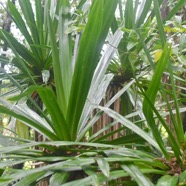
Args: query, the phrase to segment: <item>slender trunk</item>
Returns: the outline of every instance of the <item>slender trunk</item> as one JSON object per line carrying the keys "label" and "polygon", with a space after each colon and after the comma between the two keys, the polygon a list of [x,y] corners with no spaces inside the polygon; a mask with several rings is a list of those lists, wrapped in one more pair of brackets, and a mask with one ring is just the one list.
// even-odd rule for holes
{"label": "slender trunk", "polygon": [[[101,117],[94,126],[93,128],[93,132],[94,134],[99,131],[113,122],[113,119],[108,116],[107,114],[103,113],[103,115]],[[121,88],[122,87],[115,85],[117,86],[110,85],[106,93],[105,99],[102,100],[101,105],[103,105],[104,106]],[[112,109],[117,112],[121,114],[122,110],[121,103],[121,101],[119,97],[111,106],[111,110]],[[100,137],[109,134],[111,132],[116,131],[121,128],[119,123],[116,123],[115,125],[106,130],[101,134],[97,137]],[[120,137],[120,132],[117,132],[107,138],[108,140],[112,140],[117,138]]]}

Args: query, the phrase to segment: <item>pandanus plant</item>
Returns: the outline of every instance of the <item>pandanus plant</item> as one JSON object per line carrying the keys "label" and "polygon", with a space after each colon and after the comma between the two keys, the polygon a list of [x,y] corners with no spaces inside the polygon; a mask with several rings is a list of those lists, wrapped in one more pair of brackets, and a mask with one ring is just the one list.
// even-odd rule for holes
{"label": "pandanus plant", "polygon": [[[159,7],[162,2],[157,0],[149,1],[144,1],[140,17],[141,23],[134,27],[138,35],[143,49],[154,71],[153,77],[146,92],[139,80],[144,73],[131,77],[118,93],[104,106],[98,106],[103,97],[114,75],[106,72],[110,62],[116,56],[117,48],[121,56],[123,32],[121,28],[112,25],[118,17],[115,15],[118,4],[122,5],[122,1],[116,0],[96,0],[89,2],[84,0],[72,2],[67,0],[52,1],[48,0],[42,1],[34,1],[35,11],[29,0],[19,0],[22,14],[18,12],[15,6],[9,1],[9,10],[14,21],[26,40],[25,45],[17,41],[12,35],[1,30],[0,38],[7,42],[16,57],[11,61],[22,72],[14,75],[3,70],[2,77],[6,76],[19,92],[16,96],[5,98],[0,98],[0,112],[11,116],[37,131],[45,137],[45,141],[37,142],[16,137],[0,136],[1,150],[0,148],[1,160],[0,164],[1,172],[0,185],[35,185],[41,181],[47,179],[50,185],[130,185],[160,185],[164,183],[171,184],[175,183],[180,184],[185,183],[185,144],[184,133],[179,114],[179,108],[174,81],[174,76],[169,58],[172,47],[167,43],[163,28],[163,24],[160,16]],[[152,3],[154,14],[157,20],[157,29],[160,34],[162,43],[162,54],[156,65],[147,48],[148,40],[144,39],[139,28],[143,22]],[[134,83],[137,88],[143,101],[143,109],[123,116],[109,108],[112,103],[128,90]],[[133,133],[134,140],[123,137],[117,140],[110,141],[106,138],[116,131],[111,132],[105,136],[98,136],[118,122],[124,127],[130,129]],[[163,116],[155,106],[158,91],[162,96],[172,118],[177,136],[176,141],[167,125]],[[165,70],[169,73],[173,90],[172,96],[175,104],[176,119],[169,102],[166,98],[165,90],[161,82],[162,75]],[[115,121],[94,134],[90,131],[103,112],[110,116]],[[170,143],[166,144],[162,139],[162,134],[158,126],[157,121],[164,127]],[[10,167],[25,162],[31,162],[31,168],[19,170]],[[43,83],[41,78],[43,70],[51,73],[51,77]],[[133,122],[129,119],[134,116],[141,116],[143,113],[144,117],[138,121],[143,124],[142,128],[137,122]],[[42,101],[42,108],[37,105],[33,98],[36,93]],[[176,7],[170,13],[169,17],[175,14],[176,10],[183,5],[183,1],[179,1]],[[137,6],[137,1],[135,6],[128,0],[126,5],[134,12]],[[28,101],[37,108],[37,113],[28,106]],[[129,16],[128,7],[124,16]],[[21,80],[19,74],[23,74],[25,78]],[[167,144],[171,147],[171,151],[166,148]],[[124,59],[121,66],[125,67]],[[42,166],[34,167],[37,163]],[[110,37],[107,39],[108,33]]]}

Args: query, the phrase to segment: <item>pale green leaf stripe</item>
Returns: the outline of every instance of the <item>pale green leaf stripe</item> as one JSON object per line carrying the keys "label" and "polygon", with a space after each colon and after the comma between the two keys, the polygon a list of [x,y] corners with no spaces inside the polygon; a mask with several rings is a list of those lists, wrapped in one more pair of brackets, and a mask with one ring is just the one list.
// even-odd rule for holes
{"label": "pale green leaf stripe", "polygon": [[148,0],[146,1],[142,1],[141,6],[140,4],[140,9],[138,15],[136,23],[136,27],[138,28],[139,27],[143,24],[145,19],[146,19],[147,15],[148,11],[149,12],[152,2],[152,0]]}
{"label": "pale green leaf stripe", "polygon": [[121,165],[122,168],[136,181],[139,186],[153,186],[154,184],[146,177],[144,175],[139,169],[139,167],[138,169],[135,165],[129,164],[131,165]]}
{"label": "pale green leaf stripe", "polygon": [[[71,44],[72,40],[70,34],[66,34],[65,31],[69,21],[69,13],[64,11],[68,10],[69,7],[62,7],[60,12],[59,15],[59,59],[61,74],[61,79],[63,87],[64,93],[64,98],[60,98],[63,99],[67,99],[64,101],[66,102],[68,107],[69,95],[70,97],[70,91],[72,80],[72,49]],[[66,110],[65,108],[64,115],[66,115],[67,108]]]}
{"label": "pale green leaf stripe", "polygon": [[96,160],[99,167],[103,174],[108,178],[109,178],[110,174],[110,167],[108,162],[103,158],[97,158]]}
{"label": "pale green leaf stripe", "polygon": [[[92,100],[96,99],[96,102],[102,99],[103,95],[102,96],[98,95],[102,91],[98,91],[98,93],[91,90],[95,90],[100,89],[99,86],[103,83],[103,87],[101,89],[105,90],[102,92],[105,92],[107,88],[107,86],[106,84],[110,82],[110,80],[106,81],[105,81],[107,78],[104,77],[109,77],[108,79],[111,78],[112,75],[111,74],[104,76],[106,75],[104,75],[106,71],[114,53],[122,37],[123,33],[119,30],[117,30],[113,36],[113,38],[108,42],[110,43],[103,54],[94,73],[90,89],[88,96],[88,100],[85,105],[84,108],[82,115],[81,113],[81,118],[79,122],[78,129],[78,136],[77,141],[79,141],[81,137],[83,137],[88,129],[90,125],[88,127],[87,122],[89,117],[88,116],[90,113],[91,104],[93,103]],[[95,93],[100,99],[95,98]],[[102,83],[103,79],[106,79],[103,81]],[[96,103],[94,104],[98,104],[100,103]],[[88,115],[87,116],[87,117],[84,116]],[[84,131],[85,133],[82,132]]]}
{"label": "pale green leaf stripe", "polygon": [[96,106],[96,108],[98,108],[106,113],[106,114],[122,124],[123,125],[125,126],[132,131],[140,136],[153,146],[157,149],[160,150],[159,146],[158,145],[154,139],[147,133],[139,127],[133,123],[129,120],[124,117],[116,112],[108,108],[99,106]]}
{"label": "pale green leaf stripe", "polygon": [[[85,125],[83,129],[82,127],[82,131],[77,135],[79,135],[77,139],[78,140],[82,138],[83,138],[83,137],[86,133],[94,124],[95,122],[96,124],[96,122],[101,116],[99,111],[86,125],[86,127]],[[134,84],[135,80],[132,80],[122,88],[115,96],[104,105],[104,107],[110,107],[110,105],[114,103],[124,92],[126,92],[129,87],[133,84]]]}

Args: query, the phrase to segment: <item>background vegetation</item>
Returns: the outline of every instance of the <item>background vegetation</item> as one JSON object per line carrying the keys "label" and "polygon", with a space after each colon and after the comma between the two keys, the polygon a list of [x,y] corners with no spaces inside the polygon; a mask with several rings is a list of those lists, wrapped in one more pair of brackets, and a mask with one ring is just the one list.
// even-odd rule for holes
{"label": "background vegetation", "polygon": [[[1,124],[0,147],[1,158],[0,167],[0,185],[62,185],[66,186],[75,185],[139,185],[144,186],[159,185],[186,185],[186,139],[185,132],[186,128],[185,111],[185,67],[186,63],[185,54],[186,50],[185,37],[185,12],[186,0],[154,0],[143,1],[135,0],[95,0],[91,1],[81,0],[72,1],[66,0],[53,1],[53,0],[34,1],[25,0],[9,1],[2,11],[7,16],[0,31],[1,47],[2,54],[0,58],[1,66],[0,76],[1,80],[0,113],[9,120],[8,124]],[[11,24],[16,27],[19,39],[13,30],[9,29]]]}

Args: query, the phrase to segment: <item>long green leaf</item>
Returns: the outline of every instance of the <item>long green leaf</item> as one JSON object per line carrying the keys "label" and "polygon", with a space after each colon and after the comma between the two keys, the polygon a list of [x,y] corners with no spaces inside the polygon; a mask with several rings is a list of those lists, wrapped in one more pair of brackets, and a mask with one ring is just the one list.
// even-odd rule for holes
{"label": "long green leaf", "polygon": [[[68,102],[70,91],[72,75],[71,52],[71,37],[65,33],[66,28],[68,27],[70,15],[69,10],[70,6],[69,5],[69,1],[65,0],[67,1],[57,1],[55,6],[56,10],[54,15],[49,16],[49,9],[47,17],[48,21],[48,26],[50,41],[51,46],[52,50],[53,65],[54,71],[54,76],[56,87],[57,100],[60,108],[63,113],[63,114],[66,119],[66,115]],[[58,34],[59,36],[59,47],[56,41],[56,35]],[[59,17],[59,21],[55,19],[56,15],[60,16]],[[59,29],[57,34],[57,27]],[[51,6],[52,8],[52,3]]]}
{"label": "long green leaf", "polygon": [[157,186],[176,186],[178,183],[178,176],[175,176],[165,175],[161,177],[158,181]]}
{"label": "long green leaf", "polygon": [[129,173],[130,176],[136,181],[139,186],[153,186],[154,184],[145,176],[140,171],[136,166],[132,165],[122,165],[122,168],[128,173]]}
{"label": "long green leaf", "polygon": [[7,32],[3,32],[3,36],[4,36],[6,40],[13,52],[17,59],[19,63],[20,64],[24,67],[23,68],[32,82],[34,85],[35,83],[35,82],[32,75],[31,74],[31,73],[24,61],[22,59],[17,52],[15,47],[12,43],[11,41],[13,40],[9,40],[12,38],[9,38],[9,36]]}
{"label": "long green leaf", "polygon": [[3,104],[1,105],[0,106],[0,112],[6,114],[10,115],[18,119],[39,132],[46,136],[50,139],[55,140],[59,140],[59,137],[55,136],[52,131],[50,126],[38,115],[27,107],[28,106],[21,104],[23,105],[14,105],[7,102],[2,99],[0,99],[0,104]]}
{"label": "long green leaf", "polygon": [[[38,31],[38,35],[41,46],[44,45],[45,39],[45,33],[43,33],[47,31],[45,30],[44,29],[45,25],[43,25],[44,23],[44,16],[43,18],[44,14],[43,16],[44,12],[44,8],[42,6],[42,2],[40,1],[35,0],[35,10],[36,14],[35,12],[36,16],[35,14],[36,18],[35,16],[36,22],[36,27]],[[44,57],[43,55],[42,57]]]}
{"label": "long green leaf", "polygon": [[63,186],[70,186],[79,185],[88,186],[96,184],[94,183],[91,176],[89,176],[87,177],[82,179],[74,180],[76,181],[71,181],[68,183],[63,184]]}
{"label": "long green leaf", "polygon": [[142,129],[133,123],[129,120],[124,117],[116,112],[108,108],[103,107],[99,106],[96,107],[99,108],[99,109],[104,111],[107,115],[111,117],[120,123],[128,128],[132,131],[134,132],[143,138],[158,150],[160,150],[156,141],[147,133]]}
{"label": "long green leaf", "polygon": [[63,172],[61,173],[57,173],[53,174],[51,178],[50,179],[50,185],[53,186],[58,186],[65,183],[68,179],[69,178],[69,174],[67,172]]}
{"label": "long green leaf", "polygon": [[[110,44],[106,49],[102,56],[94,73],[90,89],[88,95],[88,101],[86,101],[83,112],[80,119],[78,129],[78,136],[77,141],[78,141],[83,137],[86,132],[85,130],[84,130],[86,126],[87,131],[91,128],[87,126],[87,121],[91,118],[89,117],[91,113],[92,103],[97,104],[99,104],[102,99],[103,98],[111,79],[114,76],[110,74],[106,75],[103,74],[105,74],[109,64],[110,64],[110,60],[111,60],[121,39],[122,35],[122,32],[119,30],[117,30],[113,36],[110,41]],[[82,132],[83,130],[83,134]]]}
{"label": "long green leaf", "polygon": [[39,94],[50,115],[52,119],[53,123],[53,125],[51,126],[58,137],[62,140],[70,140],[69,132],[70,134],[70,132],[65,120],[64,116],[60,109],[57,101],[56,96],[52,89],[48,87],[43,88],[38,86],[37,91]]}
{"label": "long green leaf", "polygon": [[[25,96],[26,96],[31,103],[35,106],[35,109],[36,107],[38,111],[41,115],[42,116],[43,116],[47,122],[51,125],[51,122],[41,109],[29,95],[30,91],[27,95],[27,93],[20,94],[20,96],[18,96],[18,99],[16,101]],[[18,82],[13,78],[15,77],[13,77],[2,68],[0,66],[1,71],[5,74],[15,87],[17,87],[16,92],[17,90],[17,89],[21,91],[22,93],[24,89],[24,87],[23,87],[18,83],[20,82]],[[34,90],[35,92],[35,89]]]}
{"label": "long green leaf", "polygon": [[[85,125],[87,126],[81,126],[83,127],[81,132],[80,130],[80,133],[77,139],[80,140],[78,139],[82,139],[87,132],[96,122],[101,116],[101,113],[99,112],[88,122],[89,123]],[[125,91],[126,93],[126,91],[135,81],[136,80],[131,80],[128,84],[123,87],[115,96],[104,105],[106,107],[110,107],[110,105],[112,105]]]}
{"label": "long green leaf", "polygon": [[[1,30],[1,34],[6,36],[3,38],[6,40],[8,39],[11,43],[14,48],[15,48],[17,53],[26,61],[31,65],[37,65],[36,59],[35,58],[29,50],[23,45],[18,42],[16,38],[15,38],[10,34],[5,31]],[[24,67],[21,68],[24,70]],[[15,64],[16,66],[18,65],[16,64]],[[19,64],[19,61],[18,62]]]}
{"label": "long green leaf", "polygon": [[55,35],[57,34],[53,28],[53,22],[49,14],[48,15],[48,23],[49,35],[50,41],[52,52],[52,57],[54,72],[54,76],[56,88],[56,92],[58,104],[60,105],[61,110],[65,115],[67,108],[67,104],[65,96],[65,91],[63,86],[62,77],[62,72],[61,68],[63,68],[65,67],[62,67],[60,61],[59,57],[59,53],[58,46],[56,42],[56,37]]}
{"label": "long green leaf", "polygon": [[[166,45],[164,48],[160,61],[159,61],[157,66],[152,80],[150,83],[147,91],[146,94],[150,102],[151,101],[153,105],[154,104],[156,97],[158,91],[160,86],[160,81],[165,67],[167,63],[167,61],[169,57],[171,48]],[[153,112],[150,105],[145,97],[143,104],[143,112],[147,120],[147,123],[151,129],[154,136],[162,151],[167,158],[169,157],[169,156],[166,150],[162,139],[161,138],[159,131],[154,119],[153,118]]]}
{"label": "long green leaf", "polygon": [[11,15],[14,21],[20,30],[21,32],[24,36],[28,42],[28,43],[33,44],[33,41],[27,29],[27,27],[23,19],[22,18],[22,17],[18,11],[13,3],[9,0],[8,3],[8,7]]}
{"label": "long green leaf", "polygon": [[129,29],[133,29],[134,28],[134,24],[135,20],[134,13],[133,1],[129,0],[126,1],[125,10],[125,16],[124,14],[125,20],[125,28]]}
{"label": "long green leaf", "polygon": [[28,30],[27,27],[27,26],[22,17],[13,3],[9,0],[8,2],[8,6],[9,8],[10,14],[13,20],[25,38],[30,46],[34,54],[34,55],[38,57],[38,53],[37,49],[32,45],[34,45],[34,41],[32,39],[31,35],[30,35]]}
{"label": "long green leaf", "polygon": [[[23,0],[19,0],[19,5],[20,3],[21,9],[23,14],[28,27],[29,27],[29,29],[31,33],[34,43],[34,44],[38,45],[40,44],[40,40],[36,24],[35,17],[32,6],[30,1],[26,0],[27,1]],[[37,51],[38,57],[38,63],[40,64],[42,60],[42,53],[41,48],[37,48],[36,53]],[[40,3],[42,3],[41,0]]]}
{"label": "long green leaf", "polygon": [[[172,146],[173,151],[174,151],[176,156],[179,161],[180,158],[180,150],[178,145],[176,141],[175,142],[175,138],[172,134],[172,132],[171,132],[163,118],[162,119],[161,115],[150,102],[151,101],[147,99],[149,98],[144,94],[144,95],[149,102],[150,106],[151,104],[151,109],[153,110],[160,121],[162,125],[163,125],[167,132],[169,136],[171,146]],[[152,69],[155,70],[155,65],[151,56],[150,52],[149,52],[145,43],[144,40],[138,30],[137,32],[138,34],[142,43],[144,50],[147,56],[150,63]],[[169,110],[169,113],[173,122],[174,126],[175,124],[175,120],[173,115],[172,108],[166,96],[165,91],[161,85],[160,83],[160,91],[163,98],[166,102],[167,106]],[[170,66],[170,61],[168,58],[167,63],[168,61],[168,66]],[[175,86],[174,83],[171,83],[173,88]],[[140,89],[140,85],[137,80],[137,83]],[[159,27],[162,27],[162,23],[160,23]],[[181,131],[179,134],[183,134]],[[172,69],[169,67],[170,68],[169,71]],[[141,90],[142,92],[144,91],[142,90]],[[177,130],[175,130],[176,131],[177,133]],[[178,135],[181,136],[183,135]],[[164,32],[163,34],[165,34]],[[176,129],[176,127],[174,128]],[[163,43],[162,44],[163,46]]]}
{"label": "long green leaf", "polygon": [[47,173],[45,172],[47,171],[40,171],[42,172],[33,173],[28,176],[27,176],[19,181],[20,182],[16,183],[16,186],[31,185],[36,184],[43,176],[44,178],[51,175],[52,173],[53,172]]}
{"label": "long green leaf", "polygon": [[96,159],[96,160],[100,169],[104,175],[108,178],[109,178],[110,174],[110,168],[109,164],[106,160],[102,158],[100,158]]}
{"label": "long green leaf", "polygon": [[[77,132],[78,123],[87,97],[91,82],[93,74],[97,65],[102,46],[105,39],[106,38],[117,3],[117,1],[110,0],[103,2],[103,0],[95,0],[92,7],[88,20],[88,22],[82,35],[79,47],[78,55],[75,67],[72,84],[68,109],[67,114],[67,122],[71,127],[71,137],[73,141],[76,138]],[[104,17],[104,22],[103,20]]]}
{"label": "long green leaf", "polygon": [[99,51],[100,51],[100,47],[98,48],[101,29],[102,29],[103,13],[103,1],[101,0],[100,1],[96,0],[93,5],[91,12],[89,16],[89,19],[84,32],[81,39],[78,53],[78,57],[76,63],[73,78],[72,86],[69,103],[69,106],[67,114],[67,121],[71,126],[71,138],[74,138],[76,135],[77,122],[79,121],[84,104],[87,96],[91,81],[92,76],[97,63]]}
{"label": "long green leaf", "polygon": [[[64,98],[62,98],[59,100],[65,99],[65,104],[66,102],[68,107],[68,103],[70,94],[71,85],[72,81],[72,49],[71,44],[72,46],[72,40],[70,34],[65,33],[65,29],[66,30],[70,20],[69,19],[69,12],[64,12],[69,10],[67,9],[70,7],[62,7],[59,16],[59,58],[60,62],[61,78],[62,83],[64,92]],[[67,109],[67,107],[64,111],[65,116],[66,115]]]}

